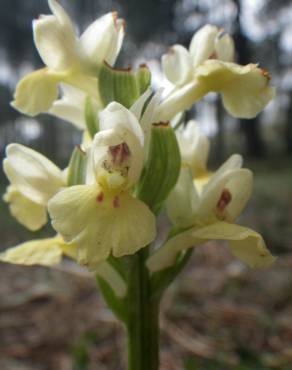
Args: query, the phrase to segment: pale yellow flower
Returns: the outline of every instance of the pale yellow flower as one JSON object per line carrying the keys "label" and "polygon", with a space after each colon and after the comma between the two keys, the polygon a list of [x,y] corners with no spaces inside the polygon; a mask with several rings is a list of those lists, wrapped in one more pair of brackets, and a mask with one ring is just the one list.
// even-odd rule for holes
{"label": "pale yellow flower", "polygon": [[61,188],[65,186],[65,181],[63,172],[49,160],[38,152],[19,144],[9,144],[6,149],[6,157],[3,162],[3,169],[11,184],[8,188],[3,200],[9,203],[11,214],[23,225],[34,232],[47,223],[47,204],[50,198]]}
{"label": "pale yellow flower", "polygon": [[140,177],[144,162],[144,134],[135,115],[118,103],[111,103],[100,115],[100,130],[95,136],[89,155],[87,177],[86,184],[70,187],[56,194],[49,202],[49,212],[52,219],[52,225],[63,237],[66,243],[75,243],[78,247],[78,259],[80,263],[85,264],[91,267],[107,258],[111,253],[116,257],[132,254],[149,244],[155,238],[155,217],[145,204],[131,195],[131,190]]}
{"label": "pale yellow flower", "polygon": [[58,86],[61,81],[74,86],[98,100],[97,85],[97,70],[104,60],[113,66],[123,43],[124,31],[123,21],[117,18],[116,13],[108,13],[91,24],[79,38],[75,34],[74,28],[68,15],[56,0],[48,0],[49,6],[53,14],[47,16],[43,15],[33,22],[34,41],[40,56],[46,67],[24,77],[17,86],[12,104],[19,111],[32,116],[42,112],[47,112],[58,97]]}
{"label": "pale yellow flower", "polygon": [[222,95],[223,103],[227,111],[235,117],[244,118],[251,118],[256,116],[268,103],[274,97],[274,89],[269,86],[270,77],[266,71],[260,68],[255,64],[249,64],[245,66],[241,66],[233,62],[234,56],[234,48],[233,41],[230,36],[214,26],[207,25],[198,31],[193,37],[189,50],[180,45],[176,45],[171,48],[169,53],[163,56],[162,61],[164,72],[169,81],[174,84],[175,88],[161,104],[159,110],[159,120],[166,121],[172,118],[179,112],[188,109],[196,102],[210,92],[217,92]]}
{"label": "pale yellow flower", "polygon": [[147,265],[151,271],[158,271],[173,265],[179,252],[201,244],[209,240],[227,240],[231,251],[234,255],[252,267],[265,266],[271,264],[275,259],[268,250],[261,235],[248,228],[234,224],[235,220],[241,213],[250,197],[252,186],[252,172],[241,168],[242,160],[238,154],[229,158],[211,177],[200,193],[196,189],[191,173],[187,168],[183,168],[180,178],[169,200],[168,212],[171,219],[174,224],[186,230],[171,238],[149,258]]}

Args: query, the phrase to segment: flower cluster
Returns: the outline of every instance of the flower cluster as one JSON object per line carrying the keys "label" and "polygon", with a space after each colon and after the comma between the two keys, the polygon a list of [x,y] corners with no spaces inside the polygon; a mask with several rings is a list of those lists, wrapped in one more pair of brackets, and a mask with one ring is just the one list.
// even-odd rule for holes
{"label": "flower cluster", "polygon": [[1,261],[14,263],[51,265],[59,262],[63,254],[100,273],[122,295],[124,291],[113,265],[108,260],[134,254],[154,241],[157,234],[156,216],[165,208],[175,231],[170,233],[166,241],[150,254],[146,265],[152,273],[163,270],[176,264],[179,257],[188,249],[211,239],[228,240],[232,253],[251,266],[264,266],[274,261],[259,234],[234,223],[250,197],[252,185],[252,173],[242,167],[241,155],[232,155],[214,174],[207,169],[209,141],[200,131],[195,121],[189,122],[175,131],[172,125],[174,117],[189,108],[211,91],[221,93],[225,109],[235,117],[255,117],[273,97],[274,91],[269,85],[269,74],[255,64],[243,66],[234,63],[234,47],[232,38],[222,30],[210,25],[205,26],[193,36],[189,50],[181,45],[174,45],[162,59],[162,66],[165,76],[173,85],[172,91],[164,98],[161,90],[154,93],[150,86],[151,75],[147,67],[141,66],[138,71],[115,69],[114,65],[123,43],[125,23],[113,12],[94,21],[79,38],[68,15],[56,0],[48,0],[52,15],[41,16],[33,22],[34,41],[45,67],[24,77],[17,86],[12,104],[17,110],[32,116],[45,112],[68,121],[84,132],[82,144],[74,150],[68,168],[62,170],[40,153],[19,144],[8,145],[4,162],[4,170],[10,182],[4,197],[14,217],[23,225],[34,232],[48,223],[48,214],[57,235],[52,238],[31,241],[9,249],[0,256]]}

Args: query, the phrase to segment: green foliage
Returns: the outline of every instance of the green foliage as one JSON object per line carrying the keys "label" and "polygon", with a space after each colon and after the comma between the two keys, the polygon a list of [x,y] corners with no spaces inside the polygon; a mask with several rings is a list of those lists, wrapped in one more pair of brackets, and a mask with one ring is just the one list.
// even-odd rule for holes
{"label": "green foliage", "polygon": [[130,69],[115,69],[105,63],[104,63],[99,71],[98,82],[99,91],[102,102],[105,106],[111,102],[115,101],[123,105],[127,108],[130,108],[133,104],[146,90],[150,86],[151,80],[151,74],[147,66],[143,65],[139,67],[138,71],[134,72]]}

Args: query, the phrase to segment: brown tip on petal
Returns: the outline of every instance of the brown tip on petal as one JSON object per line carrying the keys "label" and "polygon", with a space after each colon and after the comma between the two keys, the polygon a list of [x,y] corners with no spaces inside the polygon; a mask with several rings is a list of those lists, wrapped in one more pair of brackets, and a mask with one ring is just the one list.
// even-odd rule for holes
{"label": "brown tip on petal", "polygon": [[120,72],[130,72],[132,70],[132,66],[130,65],[126,68],[115,68],[113,67],[108,63],[104,60],[103,63],[109,68],[113,71]]}
{"label": "brown tip on petal", "polygon": [[175,49],[172,47],[171,46],[168,50],[169,55],[170,54],[174,54],[175,53]]}
{"label": "brown tip on petal", "polygon": [[261,71],[262,75],[268,79],[269,80],[271,80],[271,77],[269,73],[266,69],[261,69]]}
{"label": "brown tip on petal", "polygon": [[115,208],[119,208],[120,204],[118,195],[117,197],[116,195],[113,200],[113,207]]}
{"label": "brown tip on petal", "polygon": [[161,121],[159,122],[151,124],[155,127],[169,127],[169,122],[163,122]]}
{"label": "brown tip on petal", "polygon": [[97,202],[101,203],[103,201],[104,197],[104,193],[102,192],[100,192],[97,196],[96,198]]}
{"label": "brown tip on petal", "polygon": [[76,144],[76,148],[84,155],[86,155],[86,152],[82,149],[80,145],[78,144],[77,146]]}
{"label": "brown tip on petal", "polygon": [[140,69],[144,68],[149,69],[146,63],[143,63],[139,65],[139,68],[142,68]]}

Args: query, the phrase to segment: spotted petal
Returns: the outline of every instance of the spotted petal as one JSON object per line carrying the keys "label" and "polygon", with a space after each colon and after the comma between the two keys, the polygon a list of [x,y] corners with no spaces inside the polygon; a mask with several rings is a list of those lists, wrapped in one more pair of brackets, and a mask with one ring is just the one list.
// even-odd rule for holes
{"label": "spotted petal", "polygon": [[63,237],[66,243],[76,243],[78,247],[78,258],[80,263],[93,266],[97,263],[106,259],[111,252],[116,257],[133,254],[151,242],[155,236],[155,217],[144,203],[124,192],[120,196],[114,197],[103,193],[101,188],[95,185],[83,185],[70,187],[60,192],[53,197],[49,203],[49,212],[52,219],[52,225]]}

